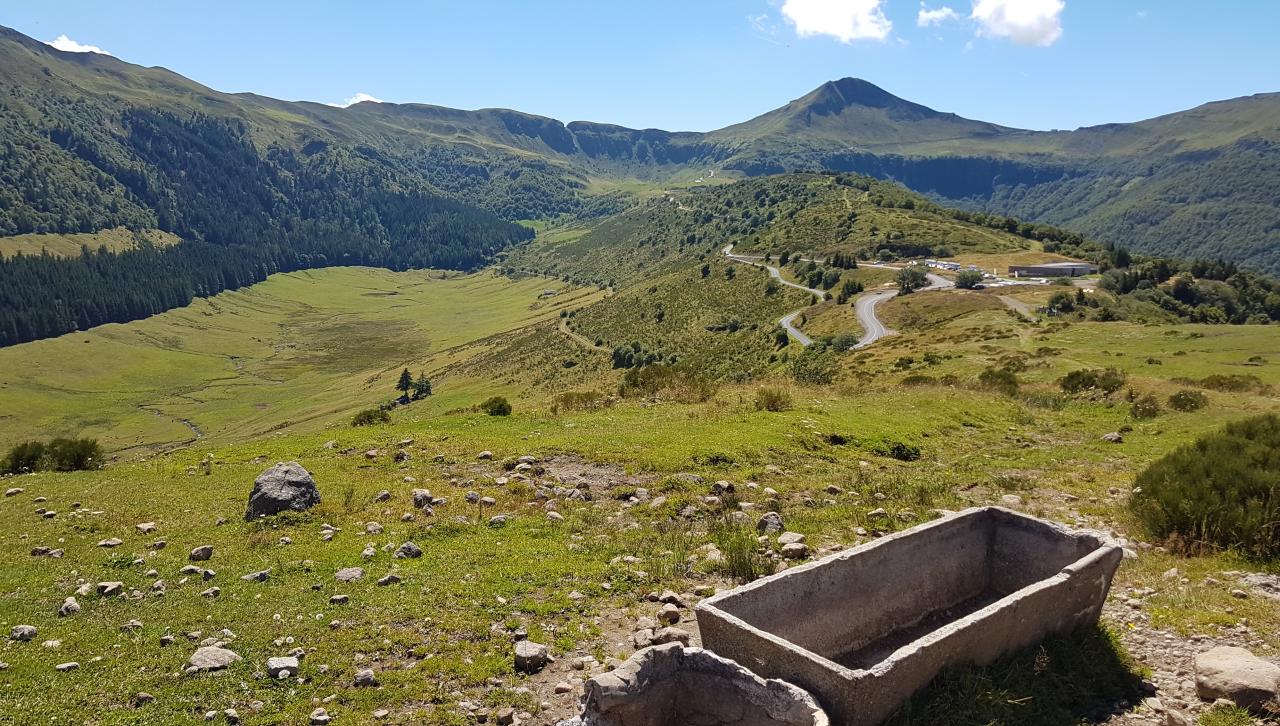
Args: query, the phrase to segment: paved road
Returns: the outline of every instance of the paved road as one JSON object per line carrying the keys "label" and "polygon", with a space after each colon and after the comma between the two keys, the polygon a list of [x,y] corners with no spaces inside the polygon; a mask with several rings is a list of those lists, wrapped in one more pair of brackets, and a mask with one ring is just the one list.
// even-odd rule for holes
{"label": "paved road", "polygon": [[[855,300],[855,313],[864,332],[854,349],[862,349],[868,347],[880,339],[896,333],[884,325],[875,314],[875,309],[880,303],[897,295],[898,290],[883,290],[863,294]],[[729,244],[721,251],[728,259],[766,269],[772,277],[783,284],[816,295],[820,300],[825,296],[825,292],[800,285],[783,279],[778,268],[758,261],[764,259],[760,256],[732,254],[733,244]],[[788,314],[779,320],[779,324],[797,342],[803,346],[810,346],[813,340],[794,325],[795,319],[804,312],[803,308]],[[955,283],[935,273],[926,273],[929,285],[921,290],[935,290],[953,287]],[[876,263],[862,263],[862,266],[896,270],[900,267]]]}

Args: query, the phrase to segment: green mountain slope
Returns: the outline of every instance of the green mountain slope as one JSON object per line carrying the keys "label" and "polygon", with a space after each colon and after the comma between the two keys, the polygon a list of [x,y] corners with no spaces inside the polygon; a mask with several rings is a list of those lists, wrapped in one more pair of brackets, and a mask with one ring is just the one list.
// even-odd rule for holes
{"label": "green mountain slope", "polygon": [[[89,232],[121,226],[164,229],[188,238],[211,234],[189,219],[195,208],[229,204],[244,211],[242,222],[279,215],[275,206],[296,198],[280,189],[294,183],[311,187],[310,205],[296,205],[303,220],[324,214],[361,221],[362,205],[331,208],[354,176],[366,187],[406,189],[463,200],[506,219],[549,218],[590,208],[593,193],[639,182],[658,186],[716,171],[722,176],[753,176],[819,169],[860,173],[898,182],[949,204],[1076,228],[1104,242],[1187,256],[1220,256],[1273,272],[1280,269],[1280,207],[1273,201],[1280,186],[1280,94],[1265,94],[1215,103],[1139,123],[1106,125],[1067,132],[1032,132],[959,117],[898,98],[866,81],[849,78],[827,83],[804,96],[744,123],[705,133],[636,129],[583,121],[567,122],[505,109],[460,110],[420,104],[361,103],[346,109],[215,91],[161,68],[141,68],[104,55],[62,53],[13,31],[0,29],[0,133],[9,151],[0,190],[0,234]],[[243,145],[244,159],[260,160],[273,177],[247,189],[217,182],[239,170],[213,167],[208,177],[184,185],[153,180],[156,147],[142,140],[176,127],[198,137],[220,135]],[[165,141],[177,159],[198,150],[204,140],[187,145]]]}

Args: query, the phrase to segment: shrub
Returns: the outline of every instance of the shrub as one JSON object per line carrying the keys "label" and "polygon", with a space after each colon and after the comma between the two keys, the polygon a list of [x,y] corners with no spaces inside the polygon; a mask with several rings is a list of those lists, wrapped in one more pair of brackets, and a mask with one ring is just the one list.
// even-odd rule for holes
{"label": "shrub", "polygon": [[831,384],[836,372],[835,362],[829,349],[825,345],[815,344],[805,348],[792,361],[791,367],[793,379],[801,383],[819,385]]}
{"label": "shrub", "polygon": [[104,457],[101,448],[96,439],[81,439],[55,438],[47,443],[36,441],[27,442],[14,446],[0,465],[0,474],[15,474],[36,471],[66,471],[89,470],[101,468]]}
{"label": "shrub", "polygon": [[1192,412],[1204,408],[1208,403],[1208,399],[1207,395],[1201,392],[1192,390],[1184,390],[1171,395],[1168,400],[1169,407],[1175,410],[1183,412]]}
{"label": "shrub", "polygon": [[710,399],[717,389],[717,385],[698,371],[679,365],[659,364],[628,370],[619,386],[619,395],[625,398],[646,397],[661,398],[684,402],[702,402]]}
{"label": "shrub", "polygon": [[913,374],[902,378],[901,385],[906,386],[932,386],[938,383],[937,379],[927,375]]}
{"label": "shrub", "polygon": [[872,451],[877,455],[890,457],[902,461],[906,462],[918,460],[921,455],[921,450],[916,446],[901,441],[889,440],[884,440],[873,447]]}
{"label": "shrub", "polygon": [[1066,393],[1075,394],[1092,390],[1100,390],[1107,394],[1113,393],[1122,387],[1126,379],[1124,372],[1114,368],[1096,370],[1084,369],[1070,372],[1059,381],[1060,386]]}
{"label": "shrub", "polygon": [[1132,511],[1154,536],[1181,548],[1194,550],[1209,547],[1237,549],[1250,557],[1273,558],[1280,556],[1280,417],[1270,414],[1232,422],[1219,431],[1211,432],[1157,460],[1137,477],[1135,493],[1130,503]]}
{"label": "shrub", "polygon": [[391,420],[388,412],[379,408],[369,408],[358,412],[353,418],[351,422],[352,427],[356,427],[387,423]]}
{"label": "shrub", "polygon": [[978,382],[981,387],[1011,396],[1017,395],[1019,384],[1017,377],[1012,371],[1002,368],[986,368],[979,376]]}
{"label": "shrub", "polygon": [[481,403],[479,407],[481,411],[491,416],[509,416],[512,412],[512,407],[505,397],[499,396],[494,396]]}
{"label": "shrub", "polygon": [[741,583],[751,582],[769,572],[770,566],[768,559],[759,553],[759,544],[755,530],[747,525],[726,519],[712,528],[711,536],[724,556],[715,568],[721,573]]}
{"label": "shrub", "polygon": [[793,407],[793,400],[789,391],[784,388],[775,386],[764,386],[756,390],[755,409],[773,412],[778,412],[788,410]]}
{"label": "shrub", "polygon": [[1255,391],[1261,393],[1267,393],[1271,388],[1256,376],[1248,374],[1241,375],[1237,374],[1213,374],[1197,381],[1185,381],[1202,388],[1224,392],[1244,392]]}
{"label": "shrub", "polygon": [[1150,394],[1146,394],[1135,399],[1132,403],[1130,409],[1131,416],[1135,419],[1149,419],[1157,417],[1161,411],[1160,405],[1156,398]]}
{"label": "shrub", "polygon": [[956,287],[962,289],[973,289],[983,282],[983,276],[981,272],[970,270],[966,270],[958,273],[955,283]]}

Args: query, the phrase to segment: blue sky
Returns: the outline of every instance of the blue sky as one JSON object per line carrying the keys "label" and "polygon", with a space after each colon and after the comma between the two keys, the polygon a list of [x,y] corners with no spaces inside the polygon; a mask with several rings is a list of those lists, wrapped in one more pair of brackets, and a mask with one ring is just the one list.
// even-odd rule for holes
{"label": "blue sky", "polygon": [[708,130],[747,119],[802,95],[826,80],[847,76],[862,77],[905,98],[945,111],[1012,126],[1044,129],[1136,120],[1191,107],[1206,101],[1280,90],[1280,0],[926,0],[652,0],[643,4],[614,2],[378,1],[348,2],[39,0],[0,8],[0,23],[45,41],[95,46],[133,63],[164,66],[221,91],[249,91],[285,99],[341,102],[360,93],[393,102],[420,102],[465,108],[503,106],[568,120],[589,120],[674,130]]}

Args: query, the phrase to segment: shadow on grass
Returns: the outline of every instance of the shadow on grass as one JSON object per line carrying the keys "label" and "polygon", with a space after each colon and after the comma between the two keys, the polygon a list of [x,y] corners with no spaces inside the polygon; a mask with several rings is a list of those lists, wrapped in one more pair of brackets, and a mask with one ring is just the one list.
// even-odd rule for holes
{"label": "shadow on grass", "polygon": [[1136,664],[1123,650],[1117,637],[1100,625],[1053,638],[985,667],[965,666],[945,671],[887,722],[886,726],[1074,726],[1106,720],[1119,702],[1135,703],[1142,693],[1142,676]]}

